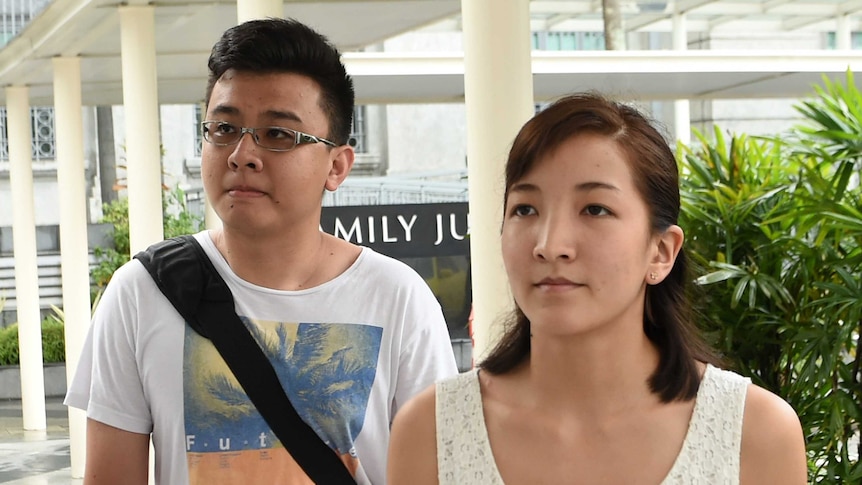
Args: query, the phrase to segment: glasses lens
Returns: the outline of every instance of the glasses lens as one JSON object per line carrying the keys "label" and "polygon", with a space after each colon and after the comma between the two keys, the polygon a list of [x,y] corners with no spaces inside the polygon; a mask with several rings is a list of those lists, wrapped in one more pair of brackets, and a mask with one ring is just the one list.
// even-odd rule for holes
{"label": "glasses lens", "polygon": [[237,142],[240,136],[241,132],[239,128],[229,123],[215,121],[203,123],[203,134],[205,139],[210,142],[217,145],[229,145]]}
{"label": "glasses lens", "polygon": [[295,144],[296,136],[295,132],[284,128],[276,127],[265,127],[256,129],[256,139],[259,145],[265,148],[282,151],[286,151],[294,148]]}

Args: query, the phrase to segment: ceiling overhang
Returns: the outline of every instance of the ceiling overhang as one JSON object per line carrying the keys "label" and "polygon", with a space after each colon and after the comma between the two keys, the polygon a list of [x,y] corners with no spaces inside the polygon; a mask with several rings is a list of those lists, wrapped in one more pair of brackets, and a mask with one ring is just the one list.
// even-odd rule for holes
{"label": "ceiling overhang", "polygon": [[[845,71],[862,69],[862,54],[852,51],[800,51],[635,50],[615,51],[534,52],[532,64],[535,100],[547,100],[573,91],[596,89],[623,97],[647,100],[741,98],[793,98],[808,95],[824,76],[843,80]],[[284,1],[284,12],[325,33],[342,51],[348,70],[355,80],[358,103],[415,103],[464,102],[463,53],[442,53],[355,52],[406,32],[460,17],[460,0],[354,0]],[[29,86],[32,106],[53,104],[53,58],[59,56],[81,58],[82,100],[85,105],[118,105],[123,103],[119,4],[105,0],[55,0],[0,52],[0,86]],[[206,61],[211,47],[222,31],[236,23],[236,2],[223,0],[162,0],[154,5],[159,102],[164,104],[201,103],[206,81]],[[599,1],[531,1],[534,18],[556,9],[558,24],[595,14]],[[862,0],[804,2],[802,12],[814,15],[814,3],[850,15],[862,8]],[[694,0],[676,6],[694,12],[712,11],[721,2]],[[781,12],[788,2],[772,0],[768,5],[772,12]],[[666,19],[665,9],[649,15]],[[740,7],[742,13],[753,15],[750,7]],[[638,12],[628,20],[648,18]],[[0,89],[0,104],[6,93]]]}

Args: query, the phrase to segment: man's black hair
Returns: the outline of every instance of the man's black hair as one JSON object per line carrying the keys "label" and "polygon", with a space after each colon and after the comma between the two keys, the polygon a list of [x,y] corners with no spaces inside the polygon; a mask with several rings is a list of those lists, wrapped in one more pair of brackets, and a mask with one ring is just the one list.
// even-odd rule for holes
{"label": "man's black hair", "polygon": [[354,92],[353,83],[340,59],[340,53],[328,39],[311,28],[293,19],[268,18],[248,21],[228,29],[215,44],[208,61],[209,75],[205,98],[208,105],[214,85],[229,68],[237,71],[263,74],[287,72],[307,76],[318,84],[321,90],[321,108],[329,118],[329,131],[327,138],[338,144],[346,144],[350,135],[354,104]]}

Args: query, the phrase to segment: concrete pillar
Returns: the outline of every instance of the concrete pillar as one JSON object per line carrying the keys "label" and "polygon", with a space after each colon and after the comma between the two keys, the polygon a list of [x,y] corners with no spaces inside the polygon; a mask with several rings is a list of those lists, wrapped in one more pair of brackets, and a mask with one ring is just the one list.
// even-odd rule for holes
{"label": "concrete pillar", "polygon": [[[284,16],[284,8],[282,0],[237,0],[237,23],[239,24],[249,20],[267,18],[267,17],[280,18]],[[209,229],[216,229],[221,228],[222,223],[213,209],[207,197],[204,201],[205,206],[204,223],[205,227]],[[205,105],[202,112],[206,113]]]}
{"label": "concrete pillar", "polygon": [[849,15],[844,14],[837,17],[836,36],[836,49],[841,50],[848,50],[852,49],[852,41],[851,24]]}
{"label": "concrete pillar", "polygon": [[[65,318],[65,343],[67,383],[72,381],[91,319],[90,302],[89,260],[87,232],[87,218],[81,89],[81,59],[57,57],[52,60],[54,73],[54,92],[59,198],[60,202],[60,237],[63,307]],[[83,478],[85,453],[86,412],[69,406],[69,420],[70,442],[71,469],[73,478]]]}
{"label": "concrete pillar", "polygon": [[[127,183],[129,210],[130,251],[133,255],[154,243],[164,239],[162,207],[161,151],[157,83],[154,6],[119,6],[121,38],[122,71],[126,134]],[[150,447],[149,484],[154,484],[154,455],[152,441]]]}
{"label": "concrete pillar", "polygon": [[[691,138],[690,101],[687,99],[674,100],[674,122],[675,140],[689,146]],[[687,37],[686,16],[682,13],[674,13],[672,19],[673,33],[672,31],[673,49],[681,51],[687,50]]]}
{"label": "concrete pillar", "polygon": [[101,203],[107,204],[117,200],[118,195],[114,188],[116,181],[116,157],[114,145],[113,114],[113,106],[96,106],[96,119],[98,143],[98,171],[99,171]]}
{"label": "concrete pillar", "polygon": [[162,211],[161,146],[160,142],[154,22],[154,6],[120,6],[120,13],[123,102],[125,111],[127,179],[129,210],[130,251],[132,255],[144,249],[149,245],[164,239]]}
{"label": "concrete pillar", "polygon": [[6,87],[7,128],[13,220],[13,246],[18,327],[20,373],[23,419],[24,430],[46,430],[46,416],[39,293],[32,160],[31,120],[28,88],[22,86]]}
{"label": "concrete pillar", "polygon": [[465,59],[465,93],[469,190],[471,263],[472,271],[474,360],[479,361],[496,342],[501,330],[493,324],[512,308],[512,299],[502,261],[500,239],[505,161],[513,139],[521,127],[535,113],[531,69],[529,0],[462,0],[462,11]]}
{"label": "concrete pillar", "polygon": [[208,229],[220,229],[222,226],[222,222],[209,202],[208,198],[205,198],[204,203],[205,203],[204,226]]}
{"label": "concrete pillar", "polygon": [[[282,0],[237,0],[237,23],[239,24],[249,20],[260,19],[271,17],[276,18],[282,18],[284,15],[284,8]],[[211,229],[216,229],[221,228],[222,222],[217,215],[210,204],[208,198],[205,198],[205,206],[204,223],[206,228]]]}
{"label": "concrete pillar", "polygon": [[284,16],[284,9],[282,0],[237,0],[237,24],[250,20],[257,19],[261,19],[269,17],[280,18]]}

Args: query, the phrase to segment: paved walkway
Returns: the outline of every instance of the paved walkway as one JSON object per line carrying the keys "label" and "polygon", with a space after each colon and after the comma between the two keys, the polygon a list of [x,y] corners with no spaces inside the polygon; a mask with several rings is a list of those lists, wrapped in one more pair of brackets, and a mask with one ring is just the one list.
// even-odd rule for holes
{"label": "paved walkway", "polygon": [[79,485],[82,481],[70,479],[70,468],[68,422],[67,410],[60,398],[49,398],[46,403],[47,427],[46,431],[24,431],[20,400],[0,400],[0,485]]}

